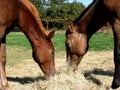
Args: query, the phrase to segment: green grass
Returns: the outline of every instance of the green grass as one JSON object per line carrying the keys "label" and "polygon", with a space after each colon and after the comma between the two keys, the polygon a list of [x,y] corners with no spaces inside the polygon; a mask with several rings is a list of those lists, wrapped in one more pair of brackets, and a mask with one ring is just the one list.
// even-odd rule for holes
{"label": "green grass", "polygon": [[[113,48],[113,39],[112,35],[104,33],[97,33],[93,35],[89,42],[89,50],[95,51],[99,51],[104,50],[102,51],[106,50],[104,51],[108,50],[112,50]],[[24,35],[23,33],[11,33],[7,35],[7,46],[11,47],[22,48],[28,50],[32,49],[31,48],[31,47],[28,41]],[[66,51],[65,50],[65,37],[64,33],[56,33],[53,39],[52,38],[55,48],[56,52]]]}
{"label": "green grass", "polygon": [[[29,59],[28,60],[32,58],[31,52],[32,53],[31,47],[29,42],[23,33],[12,33],[14,32],[10,33],[7,36],[7,59],[9,59],[9,62],[6,63],[9,65],[15,65],[19,62],[18,61],[20,62],[25,59]],[[112,35],[104,33],[97,33],[93,35],[89,42],[89,50],[92,51],[104,51],[113,50],[113,39]],[[57,58],[61,58],[59,57],[63,56],[61,57],[66,56],[65,43],[65,37],[64,32],[58,31],[57,33],[56,31],[54,38],[52,39],[54,44],[55,50],[55,51]]]}
{"label": "green grass", "polygon": [[59,34],[58,32],[57,35],[56,33],[53,39],[54,44],[56,52],[65,51],[65,37],[64,33]]}
{"label": "green grass", "polygon": [[89,50],[96,51],[104,51],[113,50],[114,44],[113,36],[111,34],[103,33],[97,33],[93,35],[89,42]]}
{"label": "green grass", "polygon": [[[104,51],[113,50],[114,43],[113,38],[114,37],[110,34],[104,33],[95,33],[91,38],[89,42],[89,50],[92,51]],[[56,52],[66,51],[65,50],[65,37],[64,33],[57,33],[54,38],[55,39],[53,39]]]}
{"label": "green grass", "polygon": [[27,50],[31,49],[31,48],[30,44],[28,40],[23,33],[19,32],[16,33],[12,32],[8,34],[7,37],[7,46],[14,47],[22,48]]}

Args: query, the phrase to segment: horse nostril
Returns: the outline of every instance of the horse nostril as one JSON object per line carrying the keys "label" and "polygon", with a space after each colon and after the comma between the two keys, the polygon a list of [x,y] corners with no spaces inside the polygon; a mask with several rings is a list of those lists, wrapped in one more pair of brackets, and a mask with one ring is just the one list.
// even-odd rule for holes
{"label": "horse nostril", "polygon": [[67,42],[66,45],[68,47],[71,45]]}
{"label": "horse nostril", "polygon": [[66,47],[69,48],[71,47],[71,43],[67,42],[69,43],[66,43]]}

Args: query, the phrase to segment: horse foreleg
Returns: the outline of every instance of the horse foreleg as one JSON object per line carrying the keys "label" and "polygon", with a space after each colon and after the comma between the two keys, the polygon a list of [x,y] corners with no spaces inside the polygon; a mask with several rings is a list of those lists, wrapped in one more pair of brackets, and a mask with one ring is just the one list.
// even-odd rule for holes
{"label": "horse foreleg", "polygon": [[10,90],[6,76],[5,66],[6,62],[6,48],[5,43],[5,39],[6,38],[2,39],[2,43],[0,45],[0,72],[1,82],[2,88],[6,90]]}
{"label": "horse foreleg", "polygon": [[114,59],[115,69],[114,76],[112,84],[112,88],[115,89],[119,87],[120,85],[120,21],[116,19],[114,23],[113,22],[113,26],[114,40]]}

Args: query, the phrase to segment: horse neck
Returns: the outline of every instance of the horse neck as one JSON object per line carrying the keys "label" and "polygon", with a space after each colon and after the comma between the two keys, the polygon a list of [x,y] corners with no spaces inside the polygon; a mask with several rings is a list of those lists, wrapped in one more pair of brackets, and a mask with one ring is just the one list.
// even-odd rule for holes
{"label": "horse neck", "polygon": [[[43,38],[44,40],[47,36],[44,29],[40,19],[36,10],[33,6],[29,7],[27,7],[23,5],[24,6],[20,7],[19,23],[19,26],[23,32],[27,37],[32,45],[33,46],[38,45],[38,43],[43,42]],[[28,3],[31,5],[33,4]]]}
{"label": "horse neck", "polygon": [[103,3],[103,0],[94,0],[94,2],[87,8],[86,9],[88,10],[84,10],[87,12],[82,12],[85,14],[83,15],[78,17],[74,22],[74,23],[78,28],[78,32],[83,33],[87,35],[88,39],[89,40],[92,35],[98,30],[106,23],[107,23],[107,22],[109,18],[109,13],[105,7]]}

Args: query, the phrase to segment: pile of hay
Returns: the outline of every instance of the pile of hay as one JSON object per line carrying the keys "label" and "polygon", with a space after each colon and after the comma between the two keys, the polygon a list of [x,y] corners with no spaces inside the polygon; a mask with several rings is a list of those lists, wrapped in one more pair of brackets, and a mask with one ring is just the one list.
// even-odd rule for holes
{"label": "pile of hay", "polygon": [[106,51],[104,52],[88,52],[80,63],[78,71],[75,72],[75,73],[70,70],[68,70],[66,64],[65,57],[57,58],[56,61],[56,67],[57,73],[54,78],[51,78],[46,80],[43,74],[40,70],[38,66],[32,59],[28,60],[23,60],[23,62],[18,65],[11,66],[7,66],[7,75],[10,85],[12,88],[12,90],[105,90],[109,88],[112,82],[114,70],[113,53],[112,51]]}

